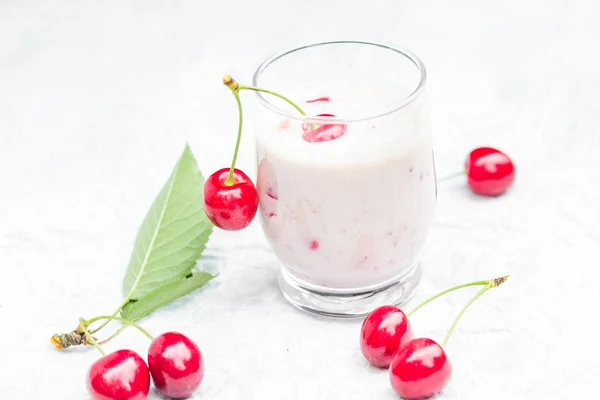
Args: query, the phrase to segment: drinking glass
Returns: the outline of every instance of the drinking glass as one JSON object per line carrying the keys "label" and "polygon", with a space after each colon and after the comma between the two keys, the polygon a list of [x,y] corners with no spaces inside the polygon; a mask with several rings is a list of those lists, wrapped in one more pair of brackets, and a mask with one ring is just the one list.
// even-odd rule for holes
{"label": "drinking glass", "polygon": [[434,161],[423,96],[426,74],[424,65],[413,53],[393,45],[352,41],[337,41],[313,44],[285,51],[268,58],[256,69],[252,85],[274,91],[293,101],[306,115],[281,99],[266,93],[256,92],[261,105],[257,114],[257,184],[261,225],[270,246],[280,262],[279,285],[285,297],[296,307],[322,315],[342,317],[359,317],[384,304],[400,304],[407,300],[420,281],[419,254],[431,228],[437,194]]}

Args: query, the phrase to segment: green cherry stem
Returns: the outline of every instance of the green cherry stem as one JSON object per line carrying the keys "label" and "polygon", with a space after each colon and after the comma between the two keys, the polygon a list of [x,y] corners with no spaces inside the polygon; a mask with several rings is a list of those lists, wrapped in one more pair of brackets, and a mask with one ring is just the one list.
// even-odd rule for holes
{"label": "green cherry stem", "polygon": [[104,356],[106,355],[103,349],[102,348],[96,341],[90,333],[87,328],[86,322],[83,318],[79,318],[79,328],[82,330],[86,337],[88,342],[95,346],[102,355]]}
{"label": "green cherry stem", "polygon": [[[127,325],[129,325],[137,329],[146,336],[152,341],[154,340],[154,337],[147,331],[137,324],[131,321],[124,318],[115,316],[99,316],[86,321],[87,325],[89,325],[99,320],[117,320],[122,322]],[[114,334],[111,338],[115,336]]]}
{"label": "green cherry stem", "polygon": [[481,280],[458,285],[442,291],[418,304],[417,306],[405,315],[410,316],[422,307],[434,300],[446,294],[454,291],[460,289],[473,286],[480,286],[489,284],[490,280]]}
{"label": "green cherry stem", "polygon": [[234,94],[238,93],[241,90],[248,90],[266,93],[277,97],[283,100],[295,108],[298,112],[304,116],[307,114],[296,104],[288,98],[280,94],[270,90],[255,87],[251,86],[241,85],[234,79],[228,74],[223,77],[223,84],[227,86]]}
{"label": "green cherry stem", "polygon": [[235,148],[233,157],[228,177],[225,181],[224,184],[231,187],[235,183],[233,179],[234,171],[240,144],[243,124],[243,114],[241,101],[238,92],[232,91],[236,101],[238,109],[239,115],[238,129]]}
{"label": "green cherry stem", "polygon": [[450,180],[459,176],[466,174],[466,171],[458,171],[460,172],[456,172],[443,177],[437,180],[437,183],[441,183],[445,181]]}
{"label": "green cherry stem", "polygon": [[[306,112],[303,109],[290,99],[285,96],[273,91],[261,88],[250,86],[245,85],[241,85],[234,79],[228,74],[223,77],[223,82],[234,94],[239,93],[240,90],[247,90],[259,92],[266,93],[279,98],[283,100],[299,112],[302,116],[307,116]],[[311,123],[312,129],[316,129],[315,124]]]}
{"label": "green cherry stem", "polygon": [[[130,297],[129,295],[113,313],[111,317],[114,318],[125,306],[130,301]],[[90,331],[91,335],[97,332],[110,322],[110,319],[106,319],[98,328]]]}
{"label": "green cherry stem", "polygon": [[509,276],[506,276],[492,279],[478,292],[469,300],[461,310],[453,322],[444,339],[442,343],[442,347],[445,347],[448,341],[457,325],[459,321],[470,306],[489,289],[497,287],[503,283],[507,280]]}
{"label": "green cherry stem", "polygon": [[283,100],[289,104],[294,108],[301,114],[306,117],[306,113],[296,104],[288,98],[282,95],[272,91],[265,89],[250,86],[240,85],[239,86],[239,90],[248,90],[266,93],[277,97]]}
{"label": "green cherry stem", "polygon": [[[248,90],[266,93],[277,97],[283,100],[289,104],[298,111],[301,115],[305,116],[307,115],[298,105],[288,98],[284,96],[273,91],[255,87],[242,85],[239,85],[239,90]],[[317,126],[313,123],[310,123],[311,129],[315,130]]]}
{"label": "green cherry stem", "polygon": [[128,325],[125,324],[121,326],[117,331],[107,338],[99,342],[98,343],[102,345],[108,342],[120,334]]}

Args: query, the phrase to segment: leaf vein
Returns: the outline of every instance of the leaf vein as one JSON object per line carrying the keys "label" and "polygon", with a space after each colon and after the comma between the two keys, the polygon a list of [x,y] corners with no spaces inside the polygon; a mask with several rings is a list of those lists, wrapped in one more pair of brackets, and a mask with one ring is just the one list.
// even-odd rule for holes
{"label": "leaf vein", "polygon": [[[199,221],[187,229],[168,239],[168,240],[154,248],[154,252],[155,251],[163,247],[167,246],[182,236],[186,235],[187,234],[191,231],[196,229],[199,226],[203,225],[202,221]],[[193,240],[197,239],[197,235],[194,235],[191,240],[193,241]]]}
{"label": "leaf vein", "polygon": [[157,237],[160,230],[160,225],[164,217],[175,182],[181,166],[179,162],[176,168],[169,181],[169,187],[163,203],[162,208],[159,219],[157,219],[156,226],[153,233],[147,250],[146,250],[144,259],[137,274],[136,279],[131,287],[126,299],[130,299],[137,287],[143,275],[154,243]]}
{"label": "leaf vein", "polygon": [[[179,215],[172,217],[175,218],[169,221],[164,225],[163,226],[163,230],[173,224],[192,217],[201,212],[202,210],[199,208],[195,208],[193,212],[184,216],[180,215],[184,213],[182,212],[178,214]],[[191,206],[188,206],[190,205],[186,206],[185,210]]]}

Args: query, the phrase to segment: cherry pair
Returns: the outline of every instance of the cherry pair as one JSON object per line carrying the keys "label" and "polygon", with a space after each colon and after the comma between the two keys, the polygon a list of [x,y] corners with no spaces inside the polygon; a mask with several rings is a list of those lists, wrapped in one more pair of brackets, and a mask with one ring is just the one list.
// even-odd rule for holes
{"label": "cherry pair", "polygon": [[88,372],[87,381],[87,386],[93,400],[141,400],[146,399],[149,391],[151,377],[157,390],[161,393],[175,399],[183,399],[191,396],[201,383],[204,375],[204,362],[198,346],[189,337],[177,332],[167,332],[155,338],[149,346],[148,355],[148,365],[138,353],[127,349],[119,350],[104,356],[92,364]]}
{"label": "cherry pair", "polygon": [[402,310],[393,306],[384,306],[374,310],[365,320],[362,325],[360,345],[363,356],[374,366],[382,368],[390,367],[390,380],[395,393],[406,399],[418,399],[430,397],[442,390],[449,381],[452,371],[452,366],[442,347],[432,339],[424,338],[415,338],[409,320]]}
{"label": "cherry pair", "polygon": [[[416,306],[412,311],[406,314],[400,309],[394,306],[388,305],[377,308],[368,315],[361,326],[360,347],[362,354],[371,365],[381,368],[389,368],[389,378],[393,389],[401,397],[407,399],[421,399],[430,397],[441,391],[449,382],[452,372],[452,366],[443,347],[447,342],[458,322],[468,307],[488,289],[496,287],[506,281],[507,276],[485,281],[478,281],[456,286],[439,293]],[[463,308],[454,321],[441,345],[431,339],[421,337],[416,339],[408,317],[424,305],[445,294],[461,288],[479,285],[484,286]]]}

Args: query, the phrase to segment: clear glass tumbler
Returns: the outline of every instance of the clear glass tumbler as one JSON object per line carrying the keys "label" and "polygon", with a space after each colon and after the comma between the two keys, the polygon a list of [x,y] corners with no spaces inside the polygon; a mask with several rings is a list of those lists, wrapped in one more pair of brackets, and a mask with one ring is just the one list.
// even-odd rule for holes
{"label": "clear glass tumbler", "polygon": [[420,280],[419,254],[431,228],[437,193],[432,146],[423,99],[426,71],[421,61],[408,51],[395,46],[355,41],[337,41],[309,45],[280,53],[264,61],[254,74],[253,85],[277,92],[292,100],[305,112],[306,116],[282,100],[264,93],[256,93],[261,104],[256,128],[260,221],[270,246],[281,263],[279,285],[286,298],[298,308],[323,315],[343,317],[363,316],[379,305],[401,303],[408,299]]}

